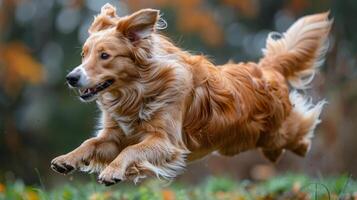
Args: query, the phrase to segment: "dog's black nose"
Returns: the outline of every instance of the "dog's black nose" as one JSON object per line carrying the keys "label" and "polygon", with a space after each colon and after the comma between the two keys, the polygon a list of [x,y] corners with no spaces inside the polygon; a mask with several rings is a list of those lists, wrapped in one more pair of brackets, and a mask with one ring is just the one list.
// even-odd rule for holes
{"label": "dog's black nose", "polygon": [[77,86],[77,84],[80,78],[80,74],[72,73],[71,73],[67,75],[66,78],[67,81],[69,85],[71,85],[73,87]]}

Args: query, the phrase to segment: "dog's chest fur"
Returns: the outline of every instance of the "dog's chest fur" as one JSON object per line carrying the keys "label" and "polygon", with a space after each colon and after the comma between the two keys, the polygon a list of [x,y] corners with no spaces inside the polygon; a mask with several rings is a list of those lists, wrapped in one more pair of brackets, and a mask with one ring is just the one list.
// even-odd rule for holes
{"label": "dog's chest fur", "polygon": [[[140,110],[131,108],[126,105],[124,105],[122,101],[120,99],[121,97],[115,94],[107,92],[103,94],[98,102],[97,102],[101,110],[109,115],[111,119],[115,121],[117,124],[122,130],[124,134],[128,136],[133,134],[134,131],[135,133],[135,128],[137,124],[139,124],[140,120],[139,115]],[[138,106],[135,107],[138,108]]]}
{"label": "dog's chest fur", "polygon": [[117,114],[113,113],[112,115],[111,113],[112,118],[116,121],[122,130],[125,134],[126,136],[131,135],[131,134],[133,131],[133,125],[135,121],[135,120],[129,118],[124,116],[121,116]]}

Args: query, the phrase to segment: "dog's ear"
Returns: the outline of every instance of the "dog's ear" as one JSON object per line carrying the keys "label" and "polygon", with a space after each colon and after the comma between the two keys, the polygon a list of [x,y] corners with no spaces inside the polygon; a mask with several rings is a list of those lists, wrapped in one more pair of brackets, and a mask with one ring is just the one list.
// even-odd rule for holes
{"label": "dog's ear", "polygon": [[157,23],[159,19],[159,10],[151,9],[143,9],[137,12],[136,12],[129,16],[124,19],[120,20],[117,26],[117,30],[120,32],[132,42],[135,42],[141,39],[147,38],[147,37],[151,35],[151,33],[155,31],[155,28]]}
{"label": "dog's ear", "polygon": [[93,22],[88,31],[90,34],[96,32],[112,27],[114,27],[119,19],[119,18],[116,13],[116,8],[110,4],[108,3],[101,8],[101,13],[95,17],[94,21]]}

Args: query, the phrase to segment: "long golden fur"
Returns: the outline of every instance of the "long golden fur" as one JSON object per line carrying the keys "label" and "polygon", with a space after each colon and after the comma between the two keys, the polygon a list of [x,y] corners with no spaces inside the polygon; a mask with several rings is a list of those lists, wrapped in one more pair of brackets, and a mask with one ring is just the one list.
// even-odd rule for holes
{"label": "long golden fur", "polygon": [[106,4],[89,29],[90,35],[83,47],[82,64],[73,71],[78,72],[82,70],[82,76],[86,77],[77,88],[84,94],[89,94],[97,103],[102,112],[101,129],[95,137],[85,141],[81,146],[69,153],[55,158],[51,166],[55,171],[66,174],[75,169],[100,173],[98,179],[100,183],[110,185],[122,180],[138,180],[150,175],[171,179],[178,175],[188,162],[201,158],[215,151],[222,155],[231,156],[258,147],[269,160],[276,161],[284,150],[289,150],[301,156],[305,155],[309,149],[314,130],[319,121],[324,100],[314,105],[305,97],[297,92],[295,88],[301,89],[306,88],[322,61],[327,49],[327,38],[332,22],[326,13],[307,16],[300,19],[283,34],[273,33],[269,35],[263,57],[258,63],[230,63],[220,66],[216,66],[203,56],[193,55],[176,47],[171,41],[157,32],[162,26],[158,10],[144,9],[124,17],[118,17],[113,6]]}

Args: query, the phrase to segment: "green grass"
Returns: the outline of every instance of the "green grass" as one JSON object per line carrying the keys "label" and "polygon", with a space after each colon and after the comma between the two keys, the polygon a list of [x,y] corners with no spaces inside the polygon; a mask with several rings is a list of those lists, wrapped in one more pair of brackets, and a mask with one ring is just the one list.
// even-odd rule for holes
{"label": "green grass", "polygon": [[172,200],[174,199],[179,200],[196,199],[200,200],[227,199],[242,200],[259,199],[263,200],[284,199],[312,199],[317,200],[332,199],[353,200],[357,199],[357,182],[346,176],[326,178],[320,180],[301,175],[288,174],[283,176],[279,176],[266,181],[258,182],[253,182],[245,180],[241,181],[234,181],[228,178],[222,178],[210,177],[205,181],[198,185],[192,185],[175,182],[168,185],[162,182],[155,180],[150,180],[138,185],[119,184],[112,187],[104,187],[94,182],[86,183],[73,183],[66,185],[56,187],[50,190],[43,190],[38,187],[28,186],[24,185],[22,181],[18,181],[10,183],[0,184],[0,200],[19,200],[24,199],[35,200],[40,199],[47,200],[71,200],[75,199],[106,200],[118,199],[149,200]]}

